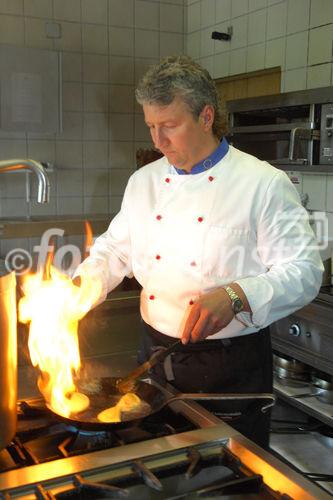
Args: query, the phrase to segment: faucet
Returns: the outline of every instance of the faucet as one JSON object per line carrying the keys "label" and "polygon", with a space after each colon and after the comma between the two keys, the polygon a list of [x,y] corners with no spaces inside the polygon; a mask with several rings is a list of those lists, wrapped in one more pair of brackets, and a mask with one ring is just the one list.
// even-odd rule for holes
{"label": "faucet", "polygon": [[34,160],[28,159],[12,159],[8,160],[4,160],[0,161],[0,174],[4,172],[23,170],[29,170],[35,173],[38,180],[38,184],[37,203],[48,203],[49,199],[49,192],[50,186],[48,177],[42,165],[38,162]]}

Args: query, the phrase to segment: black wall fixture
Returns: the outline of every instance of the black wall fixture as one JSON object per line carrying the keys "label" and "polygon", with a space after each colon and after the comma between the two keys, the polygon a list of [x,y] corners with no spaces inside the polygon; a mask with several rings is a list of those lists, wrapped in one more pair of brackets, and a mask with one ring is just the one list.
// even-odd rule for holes
{"label": "black wall fixture", "polygon": [[215,40],[219,40],[230,41],[232,36],[232,27],[231,25],[228,29],[227,33],[220,32],[216,31],[213,31],[211,35],[211,38]]}

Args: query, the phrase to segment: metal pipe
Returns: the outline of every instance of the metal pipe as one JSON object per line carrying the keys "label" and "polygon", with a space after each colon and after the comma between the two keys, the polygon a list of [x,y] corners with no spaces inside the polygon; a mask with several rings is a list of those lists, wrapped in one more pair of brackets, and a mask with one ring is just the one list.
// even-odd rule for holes
{"label": "metal pipe", "polygon": [[9,160],[4,160],[0,161],[0,174],[6,172],[13,171],[26,170],[31,171],[37,176],[38,182],[37,203],[48,203],[49,199],[49,193],[50,185],[48,177],[41,163],[31,159],[11,159]]}

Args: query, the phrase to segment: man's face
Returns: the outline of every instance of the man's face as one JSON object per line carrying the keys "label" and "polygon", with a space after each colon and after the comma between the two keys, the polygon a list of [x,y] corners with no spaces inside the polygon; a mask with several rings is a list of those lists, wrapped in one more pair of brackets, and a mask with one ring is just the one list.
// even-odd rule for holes
{"label": "man's face", "polygon": [[190,171],[193,166],[205,157],[205,151],[207,147],[207,141],[211,141],[212,137],[211,129],[207,134],[207,126],[204,122],[203,115],[205,107],[198,120],[193,116],[188,107],[180,98],[175,98],[170,105],[162,106],[151,104],[144,104],[143,109],[146,123],[149,128],[155,147],[161,151],[171,164],[178,168]]}

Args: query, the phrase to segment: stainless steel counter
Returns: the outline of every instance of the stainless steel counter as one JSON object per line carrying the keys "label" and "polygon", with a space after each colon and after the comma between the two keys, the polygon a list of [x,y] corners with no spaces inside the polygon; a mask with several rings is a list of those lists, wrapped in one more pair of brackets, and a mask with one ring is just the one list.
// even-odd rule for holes
{"label": "stainless steel counter", "polygon": [[85,214],[77,216],[67,215],[58,216],[52,215],[26,218],[22,217],[4,218],[0,218],[0,236],[5,239],[39,237],[47,230],[51,228],[59,228],[64,230],[66,235],[81,235],[85,234],[85,221],[89,221],[94,235],[102,234],[107,228],[115,214]]}

